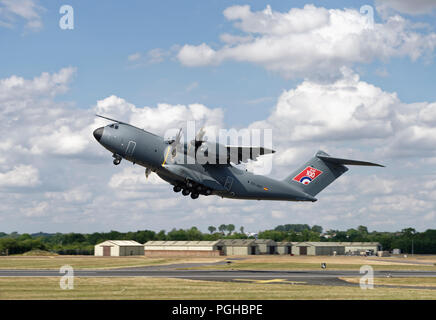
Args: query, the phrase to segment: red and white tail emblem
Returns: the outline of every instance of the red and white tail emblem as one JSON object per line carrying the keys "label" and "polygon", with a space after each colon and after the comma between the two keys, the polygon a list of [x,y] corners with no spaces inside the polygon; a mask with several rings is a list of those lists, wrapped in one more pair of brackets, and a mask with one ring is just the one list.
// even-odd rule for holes
{"label": "red and white tail emblem", "polygon": [[319,170],[315,168],[308,166],[301,172],[296,176],[292,179],[306,185],[313,181],[314,180],[320,175],[322,174],[322,171]]}

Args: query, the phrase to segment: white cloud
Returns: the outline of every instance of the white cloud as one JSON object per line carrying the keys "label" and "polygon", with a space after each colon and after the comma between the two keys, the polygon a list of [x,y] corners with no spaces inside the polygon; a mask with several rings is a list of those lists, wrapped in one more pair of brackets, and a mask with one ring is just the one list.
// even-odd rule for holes
{"label": "white cloud", "polygon": [[416,0],[412,1],[408,0],[376,0],[375,2],[377,10],[383,14],[387,14],[391,11],[395,11],[399,12],[413,15],[424,14],[429,14],[433,13],[436,8],[436,2],[433,0]]}
{"label": "white cloud", "polygon": [[137,107],[121,98],[117,97],[113,95],[97,102],[95,109],[96,113],[128,122],[134,125],[157,134],[164,135],[170,129],[174,129],[186,126],[186,121],[196,121],[201,124],[212,129],[218,126],[222,125],[223,117],[223,110],[218,108],[211,109],[201,104],[178,105],[174,105],[163,103],[159,103],[155,108],[146,106],[142,107]]}
{"label": "white cloud", "polygon": [[110,179],[109,183],[109,187],[119,190],[125,190],[129,191],[145,189],[151,187],[151,185],[164,185],[167,183],[156,174],[152,172],[147,179],[145,176],[145,172],[143,167],[137,166],[133,167],[129,166],[130,167],[125,168],[120,172],[113,175]]}
{"label": "white cloud", "polygon": [[[434,126],[434,103],[404,104],[397,96],[361,80],[351,71],[344,69],[342,78],[328,84],[307,80],[280,96],[275,107],[267,119],[252,124],[252,127],[273,127],[275,175],[282,179],[321,147],[335,155],[379,161],[388,165],[386,169],[350,168],[351,172],[320,194],[318,203],[257,202],[228,200],[215,197],[202,197],[195,201],[173,192],[171,186],[152,173],[146,181],[143,168],[124,161],[118,166],[113,166],[111,155],[94,140],[92,130],[109,122],[93,116],[98,113],[131,123],[157,134],[164,134],[168,129],[183,126],[187,120],[197,120],[197,126],[205,125],[207,130],[225,127],[223,110],[210,108],[202,104],[178,105],[137,106],[115,95],[97,101],[94,107],[88,110],[75,108],[73,104],[56,102],[58,95],[66,91],[75,69],[66,69],[53,74],[46,74],[30,79],[13,76],[0,80],[0,118],[3,124],[0,131],[4,138],[0,144],[0,152],[8,154],[0,163],[0,186],[4,192],[0,194],[0,208],[7,228],[14,229],[26,222],[26,231],[77,231],[88,232],[114,229],[125,230],[152,228],[156,230],[196,225],[204,229],[208,226],[231,222],[252,231],[274,227],[277,221],[318,224],[328,227],[354,226],[368,220],[368,227],[380,227],[395,214],[396,222],[388,228],[412,223],[418,228],[425,228],[436,209],[434,198],[434,177],[425,172],[413,173],[402,169],[403,163],[399,157],[381,158],[383,152],[391,155],[399,150],[415,148],[415,154],[409,154],[410,162],[420,162],[424,156],[434,160],[436,155],[426,148],[431,145]],[[411,196],[410,190],[421,191]],[[20,189],[33,186],[30,191]],[[308,125],[313,130],[304,130]]]}
{"label": "white cloud", "polygon": [[26,217],[31,218],[40,218],[48,215],[49,203],[43,201],[38,203],[33,203],[33,206],[26,208],[21,208],[20,210]]}
{"label": "white cloud", "polygon": [[[15,75],[0,80],[0,103],[7,105],[1,108],[2,113],[10,111],[9,104],[14,103],[11,109],[16,110],[16,107],[27,107],[26,103],[28,99],[40,97],[54,97],[55,95],[63,93],[67,91],[68,85],[72,79],[77,69],[73,67],[62,68],[58,73],[51,74],[44,72],[39,76],[29,80],[23,78]],[[23,101],[19,104],[17,100]]]}
{"label": "white cloud", "polygon": [[[15,75],[0,80],[0,133],[4,138],[0,144],[0,151],[8,156],[0,159],[0,200],[3,217],[8,219],[8,226],[15,229],[16,224],[23,225],[23,221],[29,222],[27,231],[38,230],[67,231],[73,228],[91,231],[103,228],[131,229],[130,223],[113,226],[112,222],[122,212],[135,217],[135,223],[148,224],[151,215],[161,211],[162,219],[157,225],[165,226],[164,220],[174,219],[180,201],[187,201],[182,197],[175,201],[171,186],[165,183],[153,173],[146,180],[143,167],[123,167],[129,165],[124,160],[119,167],[113,166],[111,155],[95,141],[92,133],[95,128],[108,124],[106,120],[93,116],[97,113],[123,120],[158,134],[164,134],[168,129],[176,128],[190,120],[195,120],[209,128],[221,126],[223,119],[222,109],[212,109],[200,104],[180,105],[160,104],[155,107],[138,107],[117,96],[110,96],[97,102],[93,109],[80,109],[68,102],[57,102],[58,96],[68,90],[68,86],[75,72],[75,68],[65,68],[56,73],[44,73],[30,80]],[[32,187],[31,192],[22,189]],[[197,204],[191,203],[193,209]],[[23,213],[19,217],[16,212]]]}
{"label": "white cloud", "polygon": [[64,155],[77,154],[84,151],[89,143],[89,137],[79,131],[71,131],[74,130],[66,125],[63,125],[56,129],[51,133],[47,135],[35,136],[30,138],[30,142],[32,146],[31,152],[35,154],[40,154],[44,152],[50,152],[55,154]]}
{"label": "white cloud", "polygon": [[34,187],[40,183],[39,178],[39,173],[37,169],[30,165],[18,165],[13,167],[10,171],[0,173],[0,187]]}
{"label": "white cloud", "polygon": [[128,61],[135,61],[141,58],[141,54],[139,53],[135,53],[128,56]]}
{"label": "white cloud", "polygon": [[168,50],[160,48],[154,48],[147,51],[143,53],[139,52],[134,53],[128,56],[127,59],[131,67],[140,67],[149,65],[153,64],[157,64],[162,62],[166,59],[172,56],[175,52],[179,50],[179,46],[175,45]]}
{"label": "white cloud", "polygon": [[357,74],[344,69],[342,78],[332,83],[320,83],[307,80],[300,84],[296,88],[282,93],[273,112],[266,122],[258,122],[253,126],[270,127],[280,131],[275,131],[275,136],[282,140],[301,141],[343,139],[384,138],[393,133],[393,126],[391,118],[392,109],[400,102],[395,94],[385,92],[374,86],[360,80]]}
{"label": "white cloud", "polygon": [[186,90],[188,92],[190,92],[195,89],[199,86],[199,83],[196,81],[195,81],[191,83],[186,87],[185,91]]}
{"label": "white cloud", "polygon": [[286,148],[293,142],[292,148],[275,158],[277,164],[288,163],[293,160],[295,149],[307,145],[326,143],[331,148],[336,145],[343,145],[350,141],[365,141],[365,146],[374,148],[376,152],[372,157],[392,158],[398,156],[411,156],[430,157],[435,156],[436,133],[434,125],[435,103],[417,103],[407,104],[400,101],[396,93],[385,92],[380,88],[361,80],[358,75],[348,70],[343,70],[343,77],[331,83],[323,83],[307,80],[303,82],[294,89],[283,92],[271,114],[266,120],[253,123],[250,127],[272,128],[274,135],[274,143]]}
{"label": "white cloud", "polygon": [[150,63],[159,63],[163,61],[169,54],[170,53],[160,48],[154,48],[156,49],[152,49],[147,52],[147,61]]}
{"label": "white cloud", "polygon": [[234,27],[248,34],[234,37],[227,34],[220,36],[226,45],[215,50],[205,43],[198,45],[185,44],[180,50],[177,57],[182,64],[190,67],[220,64],[227,60],[252,62],[263,66],[268,70],[276,71],[288,78],[294,77],[327,78],[340,76],[340,69],[344,66],[350,67],[357,63],[368,63],[375,60],[385,61],[390,58],[407,56],[414,60],[432,53],[436,45],[436,33],[418,33],[411,22],[397,15],[389,17],[381,23],[370,24],[366,16],[353,9],[328,9],[307,5],[303,9],[293,8],[285,13],[273,11],[269,6],[263,11],[253,12],[248,5],[228,7],[224,12],[224,16],[231,21],[235,21]]}
{"label": "white cloud", "polygon": [[22,19],[26,21],[26,28],[33,30],[38,30],[42,28],[43,22],[42,24],[41,12],[45,11],[45,9],[39,5],[37,1],[33,0],[0,0],[0,26],[8,27],[11,28],[15,25],[17,18]]}
{"label": "white cloud", "polygon": [[216,64],[220,62],[221,58],[217,58],[216,51],[210,48],[207,44],[203,43],[197,46],[189,45],[184,45],[177,55],[178,59],[186,66],[203,66],[211,64]]}
{"label": "white cloud", "polygon": [[86,185],[82,185],[75,187],[66,191],[60,192],[45,192],[44,197],[48,199],[55,200],[64,201],[68,203],[73,203],[77,204],[84,203],[90,200],[92,195],[88,189]]}
{"label": "white cloud", "polygon": [[277,210],[272,210],[271,213],[271,217],[277,219],[282,219],[286,217],[285,213],[281,211]]}
{"label": "white cloud", "polygon": [[421,121],[430,125],[436,125],[436,103],[432,103],[425,106],[420,110],[419,114],[419,118]]}

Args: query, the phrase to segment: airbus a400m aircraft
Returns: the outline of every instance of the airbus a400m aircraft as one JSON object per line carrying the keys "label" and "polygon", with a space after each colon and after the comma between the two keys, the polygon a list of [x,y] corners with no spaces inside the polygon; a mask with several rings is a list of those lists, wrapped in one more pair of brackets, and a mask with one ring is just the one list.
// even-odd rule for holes
{"label": "airbus a400m aircraft", "polygon": [[[202,195],[208,196],[213,195],[235,199],[301,201],[316,201],[316,195],[349,169],[345,165],[377,166],[384,167],[379,164],[369,162],[332,157],[323,151],[319,151],[307,162],[282,180],[277,180],[261,175],[257,175],[235,167],[231,162],[238,163],[254,160],[261,155],[274,153],[276,151],[262,147],[252,147],[228,146],[203,140],[204,131],[200,130],[193,141],[181,143],[181,129],[174,139],[168,140],[124,122],[98,115],[97,116],[115,122],[104,127],[97,128],[92,134],[99,143],[113,154],[113,164],[118,165],[123,159],[145,167],[146,178],[152,171],[173,186],[173,190],[195,199]],[[193,158],[191,162],[185,160],[191,154],[196,155],[199,148],[205,155],[217,161],[200,162]],[[236,154],[236,160],[230,156]]]}

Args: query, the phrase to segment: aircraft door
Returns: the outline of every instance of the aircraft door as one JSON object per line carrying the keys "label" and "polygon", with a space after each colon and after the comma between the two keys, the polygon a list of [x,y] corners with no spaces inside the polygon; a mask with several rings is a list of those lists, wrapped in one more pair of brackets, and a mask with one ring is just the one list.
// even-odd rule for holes
{"label": "aircraft door", "polygon": [[228,191],[230,191],[233,183],[233,178],[228,176],[226,179],[224,186],[224,188]]}
{"label": "aircraft door", "polygon": [[129,142],[126,149],[126,156],[132,156],[135,148],[136,146],[136,142],[134,141],[129,141]]}

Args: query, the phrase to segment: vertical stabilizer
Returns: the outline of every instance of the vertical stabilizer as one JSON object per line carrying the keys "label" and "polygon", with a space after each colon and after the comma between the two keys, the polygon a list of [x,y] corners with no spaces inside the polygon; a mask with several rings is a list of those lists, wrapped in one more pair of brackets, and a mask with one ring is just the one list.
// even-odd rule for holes
{"label": "vertical stabilizer", "polygon": [[369,162],[349,159],[335,158],[322,151],[318,151],[314,157],[313,157],[303,165],[286,178],[285,181],[293,185],[310,195],[314,196],[320,192],[347,171],[349,169],[344,165],[378,166],[384,167],[381,165]]}

